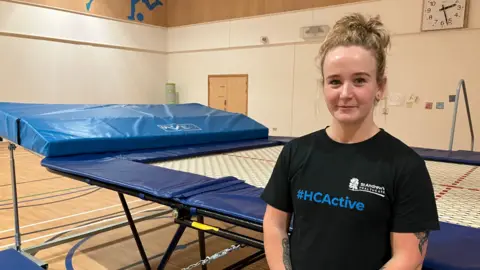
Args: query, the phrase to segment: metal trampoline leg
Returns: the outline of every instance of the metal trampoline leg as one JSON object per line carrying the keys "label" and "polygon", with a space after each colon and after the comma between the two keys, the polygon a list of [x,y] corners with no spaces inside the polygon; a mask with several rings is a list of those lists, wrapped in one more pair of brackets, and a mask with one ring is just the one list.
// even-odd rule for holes
{"label": "metal trampoline leg", "polygon": [[157,269],[161,270],[165,269],[167,263],[177,246],[179,241],[181,238],[187,226],[181,225],[180,224],[174,236],[162,258],[162,259]]}
{"label": "metal trampoline leg", "polygon": [[151,268],[140,238],[134,223],[130,212],[124,196],[122,193],[118,193],[125,213],[132,231],[135,240],[144,264],[145,268],[145,269],[150,270]]}
{"label": "metal trampoline leg", "polygon": [[11,172],[12,192],[12,197],[14,214],[15,230],[15,234],[16,250],[20,252],[23,256],[35,263],[37,265],[44,269],[48,269],[48,264],[41,261],[37,259],[30,254],[21,250],[21,237],[19,221],[18,200],[16,180],[16,170],[15,165],[14,150],[16,149],[16,145],[12,143],[9,143],[8,148],[10,156],[10,168]]}
{"label": "metal trampoline leg", "polygon": [[[205,236],[204,231],[198,230],[198,234],[200,250],[200,259],[203,260],[206,258],[205,238]],[[200,223],[204,223],[204,217],[202,216],[197,216],[197,221]],[[202,265],[202,270],[207,270],[207,265]]]}
{"label": "metal trampoline leg", "polygon": [[14,151],[16,147],[13,143],[9,143],[8,150],[9,148],[10,158],[11,179],[12,183],[12,190],[13,208],[14,212],[15,230],[15,234],[16,250],[19,251],[21,250],[21,238],[19,222],[18,205],[17,195],[16,176],[15,166]]}

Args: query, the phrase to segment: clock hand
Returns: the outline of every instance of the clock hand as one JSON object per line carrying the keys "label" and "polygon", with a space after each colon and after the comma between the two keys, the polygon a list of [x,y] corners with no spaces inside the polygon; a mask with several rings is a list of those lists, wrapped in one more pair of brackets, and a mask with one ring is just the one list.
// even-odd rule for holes
{"label": "clock hand", "polygon": [[456,4],[451,4],[453,5],[450,5],[446,7],[445,8],[445,9],[449,9],[456,6]]}
{"label": "clock hand", "polygon": [[451,8],[456,6],[456,4],[451,4],[453,5],[446,6],[446,7],[442,5],[442,8],[438,11],[444,11]]}
{"label": "clock hand", "polygon": [[445,18],[445,22],[448,26],[448,20],[446,12],[444,5],[441,6],[443,7],[439,10],[443,10]]}

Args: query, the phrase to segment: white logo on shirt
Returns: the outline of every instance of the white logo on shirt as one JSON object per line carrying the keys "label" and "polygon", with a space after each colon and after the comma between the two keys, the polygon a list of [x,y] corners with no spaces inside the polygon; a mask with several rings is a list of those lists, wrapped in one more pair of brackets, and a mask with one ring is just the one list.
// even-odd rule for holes
{"label": "white logo on shirt", "polygon": [[385,188],[371,184],[365,183],[360,182],[358,178],[352,178],[350,181],[349,186],[349,190],[351,191],[362,192],[366,192],[377,195],[383,197],[385,197]]}

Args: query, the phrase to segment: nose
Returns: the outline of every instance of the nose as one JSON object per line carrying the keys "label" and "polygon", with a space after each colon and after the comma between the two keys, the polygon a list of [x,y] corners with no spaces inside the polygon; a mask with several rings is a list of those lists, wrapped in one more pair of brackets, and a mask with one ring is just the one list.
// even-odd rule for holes
{"label": "nose", "polygon": [[346,82],[345,82],[341,88],[340,97],[343,98],[349,98],[351,96],[352,90],[352,85],[350,83]]}

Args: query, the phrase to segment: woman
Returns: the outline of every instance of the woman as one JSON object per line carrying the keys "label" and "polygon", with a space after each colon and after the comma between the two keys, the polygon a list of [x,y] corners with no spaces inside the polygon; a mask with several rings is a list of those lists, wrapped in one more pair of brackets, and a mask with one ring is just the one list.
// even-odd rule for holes
{"label": "woman", "polygon": [[[421,269],[426,252],[429,232],[440,228],[432,183],[424,160],[405,144],[376,125],[373,118],[373,109],[384,93],[387,79],[385,75],[386,51],[390,44],[390,38],[378,17],[368,18],[356,13],[344,17],[335,24],[321,47],[319,55],[325,101],[332,116],[331,125],[310,134],[294,139],[284,147],[262,196],[267,204],[264,220],[264,238],[266,257],[270,269],[319,269],[324,270],[371,269]],[[293,219],[291,235],[287,234],[291,215]]]}

